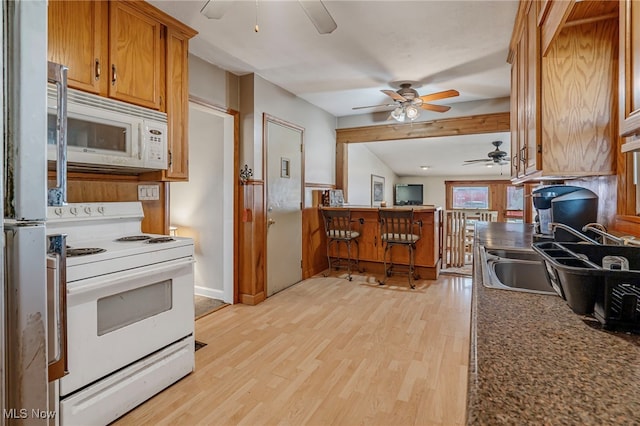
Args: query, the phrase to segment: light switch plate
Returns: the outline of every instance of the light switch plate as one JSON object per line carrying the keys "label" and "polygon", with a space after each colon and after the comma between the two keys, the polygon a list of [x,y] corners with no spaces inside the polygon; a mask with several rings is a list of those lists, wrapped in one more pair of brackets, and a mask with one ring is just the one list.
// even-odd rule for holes
{"label": "light switch plate", "polygon": [[159,200],[159,185],[154,184],[152,185],[138,185],[138,200],[142,201]]}

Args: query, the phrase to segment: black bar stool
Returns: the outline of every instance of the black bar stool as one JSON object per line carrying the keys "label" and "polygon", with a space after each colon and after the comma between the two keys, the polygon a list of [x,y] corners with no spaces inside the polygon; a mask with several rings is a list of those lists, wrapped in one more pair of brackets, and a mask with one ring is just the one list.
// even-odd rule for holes
{"label": "black bar stool", "polygon": [[[356,269],[362,272],[359,268],[359,250],[358,239],[364,219],[361,218],[355,221],[351,219],[351,210],[340,208],[338,209],[322,209],[322,211],[327,239],[327,256],[329,264],[329,271],[332,267],[336,269],[346,266],[348,274],[347,279],[351,281],[352,262],[356,264]],[[345,243],[347,250],[347,259],[342,259],[339,252],[339,246],[341,242]],[[355,243],[357,251],[355,260],[351,256],[351,243]],[[331,256],[331,245],[335,243],[336,247],[336,256]],[[358,223],[358,230],[356,231],[353,226]]]}
{"label": "black bar stool", "polygon": [[[413,213],[413,209],[379,209],[380,237],[385,246],[384,255],[384,272],[385,276],[383,280],[379,281],[379,285],[384,285],[388,277],[392,275],[394,267],[391,248],[396,245],[406,247],[409,252],[409,257],[408,274],[410,287],[414,290],[415,286],[412,280],[420,278],[415,273],[415,244],[421,237],[422,222],[414,220]],[[387,267],[387,254],[389,252],[390,267]]]}

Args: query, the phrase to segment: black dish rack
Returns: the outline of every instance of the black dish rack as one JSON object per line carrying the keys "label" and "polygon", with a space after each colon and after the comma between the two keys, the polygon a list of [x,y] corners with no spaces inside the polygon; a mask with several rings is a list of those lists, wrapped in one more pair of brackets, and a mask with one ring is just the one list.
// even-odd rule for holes
{"label": "black dish rack", "polygon": [[[533,244],[532,248],[543,258],[549,283],[568,304],[575,313],[582,315],[592,314],[606,329],[613,329],[640,332],[640,248],[626,246],[573,243],[542,242]],[[602,266],[610,259],[614,259],[613,263],[607,267]]]}

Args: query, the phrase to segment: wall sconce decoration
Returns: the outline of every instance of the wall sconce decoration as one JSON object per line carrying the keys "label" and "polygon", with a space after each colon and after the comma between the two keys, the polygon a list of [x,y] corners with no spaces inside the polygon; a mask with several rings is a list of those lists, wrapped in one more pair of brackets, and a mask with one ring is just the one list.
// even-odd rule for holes
{"label": "wall sconce decoration", "polygon": [[249,180],[252,176],[253,178],[253,173],[252,169],[248,168],[248,164],[245,164],[243,168],[243,169],[240,170],[240,179],[242,184],[245,184],[247,180]]}

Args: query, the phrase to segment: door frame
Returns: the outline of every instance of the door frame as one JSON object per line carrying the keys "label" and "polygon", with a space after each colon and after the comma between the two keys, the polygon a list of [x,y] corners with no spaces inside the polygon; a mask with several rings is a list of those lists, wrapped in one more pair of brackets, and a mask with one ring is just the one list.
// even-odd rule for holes
{"label": "door frame", "polygon": [[[233,215],[234,219],[233,224],[233,290],[232,299],[234,304],[240,303],[239,290],[239,273],[240,265],[239,261],[240,253],[240,228],[239,217],[240,211],[239,202],[239,188],[240,184],[239,180],[234,178],[233,181]],[[202,98],[190,94],[188,101],[201,106],[229,115],[233,117],[233,176],[239,176],[240,129],[240,112],[236,110],[216,105]]]}
{"label": "door frame", "polygon": [[[300,212],[302,213],[305,201],[305,128],[267,113],[263,113],[262,128],[262,164],[264,180],[264,193],[262,211],[265,212],[264,217],[264,251],[265,255],[264,282],[264,293],[266,298],[268,293],[268,277],[269,257],[267,240],[268,226],[267,222],[268,218],[267,206],[269,198],[268,171],[268,132],[267,125],[271,122],[301,133],[301,151],[300,155],[301,159],[301,173],[300,177],[301,183],[300,187],[301,193],[301,199]],[[302,244],[300,248],[302,254]],[[302,263],[300,266],[302,273]]]}

